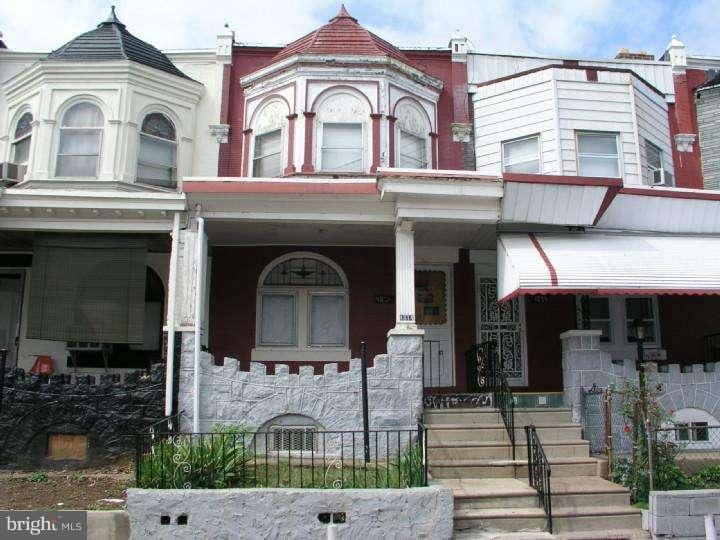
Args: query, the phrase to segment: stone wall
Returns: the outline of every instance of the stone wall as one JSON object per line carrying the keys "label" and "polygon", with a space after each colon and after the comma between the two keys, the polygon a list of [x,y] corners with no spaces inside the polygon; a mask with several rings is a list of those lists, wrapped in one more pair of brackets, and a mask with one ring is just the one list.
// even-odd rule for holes
{"label": "stone wall", "polygon": [[[313,366],[300,366],[298,374],[291,374],[287,365],[279,364],[275,365],[275,374],[269,375],[264,364],[252,362],[249,371],[241,370],[237,359],[225,358],[222,365],[215,365],[212,355],[202,352],[200,364],[200,417],[201,431],[210,431],[215,424],[241,425],[251,430],[259,429],[272,419],[284,415],[302,415],[311,418],[325,431],[344,430],[362,430],[361,376],[360,359],[351,359],[349,371],[339,372],[336,363],[325,364],[323,373],[315,374]],[[372,367],[367,370],[370,429],[416,429],[422,410],[422,336],[418,334],[391,335],[388,339],[388,353],[376,356]],[[194,373],[193,369],[194,337],[192,333],[184,333],[182,347],[179,390],[179,409],[185,412],[182,427],[184,431],[190,431],[192,427]]]}
{"label": "stone wall", "polygon": [[[126,373],[122,382],[119,374],[104,374],[97,380],[91,375],[56,374],[48,378],[26,373],[21,369],[7,370],[0,421],[0,465],[4,467],[17,467],[30,468],[98,465],[134,452],[135,442],[133,435],[164,417],[164,365],[156,363],[148,376],[139,371]],[[87,458],[83,460],[52,460],[47,456],[49,434],[78,434],[87,436]]]}
{"label": "stone wall", "polygon": [[447,487],[433,486],[423,488],[368,490],[350,489],[332,490],[270,489],[184,490],[128,490],[127,509],[130,515],[132,538],[284,538],[329,538],[328,525],[320,521],[319,514],[345,513],[345,523],[335,525],[338,538],[429,538],[441,540],[452,538],[453,516],[453,492]]}
{"label": "stone wall", "polygon": [[702,158],[703,184],[705,189],[720,189],[720,113],[720,87],[700,91],[696,100],[698,123],[700,154]]}
{"label": "stone wall", "polygon": [[[638,374],[633,361],[613,363],[610,355],[600,349],[600,330],[571,330],[561,334],[563,353],[562,357],[565,405],[572,408],[574,420],[579,421],[582,416],[582,392],[593,387],[604,388],[613,385],[620,387],[626,380],[638,385]],[[686,367],[687,373],[677,364],[670,364],[665,372],[646,369],[648,383],[654,383],[662,386],[657,399],[669,413],[685,408],[695,408],[704,410],[716,418],[720,418],[720,363],[716,364],[697,364]]]}
{"label": "stone wall", "polygon": [[720,527],[720,490],[690,490],[686,491],[663,491],[651,492],[649,504],[650,514],[650,531],[654,538],[671,538],[681,540],[702,540],[706,539],[705,530],[705,516],[712,515],[714,523],[716,529]]}

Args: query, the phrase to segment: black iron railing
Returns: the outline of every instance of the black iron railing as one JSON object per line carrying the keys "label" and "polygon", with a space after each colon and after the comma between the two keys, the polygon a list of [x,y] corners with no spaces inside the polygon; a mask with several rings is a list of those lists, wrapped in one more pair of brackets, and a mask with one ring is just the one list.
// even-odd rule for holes
{"label": "black iron railing", "polygon": [[497,346],[495,341],[488,341],[474,346],[466,353],[468,380],[468,391],[473,392],[488,392],[492,393],[493,406],[499,410],[512,447],[512,460],[516,459],[516,438],[514,416],[515,402],[513,394],[508,382],[507,375],[497,353]]}
{"label": "black iron railing", "polygon": [[276,426],[267,431],[252,432],[235,429],[194,434],[145,432],[137,435],[136,462],[136,485],[143,488],[178,489],[245,487],[281,488],[286,487],[339,489],[346,488],[399,488],[427,486],[426,447],[426,429],[421,423],[413,430],[369,430],[370,460],[365,461],[364,431],[320,431],[308,426]]}
{"label": "black iron railing", "polygon": [[551,469],[550,465],[538,436],[534,425],[527,425],[525,429],[527,443],[528,475],[530,486],[534,488],[538,493],[539,502],[547,517],[547,525],[549,533],[553,533],[552,510],[551,481]]}
{"label": "black iron railing", "polygon": [[704,362],[709,363],[720,362],[720,332],[715,334],[707,335],[703,337],[704,351]]}

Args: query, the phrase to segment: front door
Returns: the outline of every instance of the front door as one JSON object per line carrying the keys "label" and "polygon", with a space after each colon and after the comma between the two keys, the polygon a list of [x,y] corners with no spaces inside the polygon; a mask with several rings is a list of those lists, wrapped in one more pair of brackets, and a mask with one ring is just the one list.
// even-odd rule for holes
{"label": "front door", "polygon": [[487,277],[478,277],[476,290],[477,302],[477,333],[478,343],[492,340],[496,342],[498,355],[507,373],[509,384],[517,386],[523,386],[527,384],[526,362],[524,336],[524,307],[522,298],[517,298],[501,304],[497,301],[497,279]]}
{"label": "front door", "polygon": [[455,386],[452,315],[453,311],[452,298],[452,277],[451,266],[417,266],[415,274],[416,302],[416,319],[419,328],[425,330],[423,349],[423,359],[424,387],[450,387]]}
{"label": "front door", "polygon": [[17,345],[17,338],[19,334],[19,324],[22,284],[22,274],[10,274],[0,273],[0,349],[7,349],[8,353],[7,361],[7,365],[15,365],[16,361]]}

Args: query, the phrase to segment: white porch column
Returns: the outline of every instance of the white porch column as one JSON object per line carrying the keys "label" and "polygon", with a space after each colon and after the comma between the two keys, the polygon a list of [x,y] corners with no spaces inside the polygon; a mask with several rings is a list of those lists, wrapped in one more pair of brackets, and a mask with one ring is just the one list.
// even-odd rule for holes
{"label": "white porch column", "polygon": [[415,272],[414,249],[414,238],[413,223],[409,221],[401,221],[396,226],[395,232],[396,304],[396,317],[395,330],[401,330],[416,329],[415,306]]}

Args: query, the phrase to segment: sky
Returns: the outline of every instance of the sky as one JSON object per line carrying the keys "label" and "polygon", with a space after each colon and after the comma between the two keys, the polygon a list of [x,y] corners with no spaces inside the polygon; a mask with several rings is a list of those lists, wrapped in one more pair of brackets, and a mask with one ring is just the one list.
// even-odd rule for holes
{"label": "sky", "polygon": [[[720,0],[347,0],[347,9],[365,27],[398,46],[417,47],[444,47],[455,30],[470,38],[476,51],[561,56],[568,58],[613,58],[620,47],[661,55],[673,34],[678,35],[691,53],[720,56],[720,33],[717,22],[720,14]],[[217,33],[226,22],[235,31],[236,41],[257,44],[285,44],[320,26],[337,13],[340,1],[334,0],[115,0],[118,16],[132,33],[162,49],[214,48]],[[47,51],[57,48],[75,36],[91,29],[108,15],[111,1],[89,0],[0,0],[0,30],[9,49]]]}

